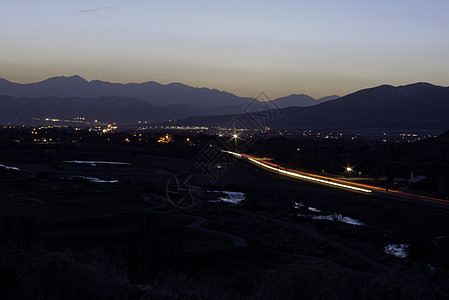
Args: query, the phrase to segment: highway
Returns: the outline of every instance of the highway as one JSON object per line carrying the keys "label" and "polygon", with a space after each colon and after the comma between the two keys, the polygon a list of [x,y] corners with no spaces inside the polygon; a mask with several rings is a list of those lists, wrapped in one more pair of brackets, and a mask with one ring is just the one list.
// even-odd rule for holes
{"label": "highway", "polygon": [[260,168],[285,177],[306,181],[344,190],[365,194],[370,194],[384,198],[427,205],[442,208],[449,209],[449,201],[447,200],[420,195],[402,192],[402,191],[387,189],[375,186],[352,182],[305,172],[291,169],[259,159],[249,155],[238,153],[230,151],[222,150],[223,152],[248,162]]}

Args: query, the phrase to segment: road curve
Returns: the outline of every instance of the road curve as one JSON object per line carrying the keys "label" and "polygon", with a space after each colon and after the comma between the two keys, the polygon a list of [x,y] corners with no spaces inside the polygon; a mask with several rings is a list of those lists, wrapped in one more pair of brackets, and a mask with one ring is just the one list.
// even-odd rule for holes
{"label": "road curve", "polygon": [[391,190],[375,186],[352,182],[310,173],[286,168],[276,164],[259,159],[255,157],[230,151],[222,150],[222,151],[252,164],[260,168],[279,175],[280,176],[306,181],[344,190],[365,194],[372,194],[384,198],[406,202],[412,202],[440,208],[449,209],[449,200],[442,199],[413,194],[395,190]]}

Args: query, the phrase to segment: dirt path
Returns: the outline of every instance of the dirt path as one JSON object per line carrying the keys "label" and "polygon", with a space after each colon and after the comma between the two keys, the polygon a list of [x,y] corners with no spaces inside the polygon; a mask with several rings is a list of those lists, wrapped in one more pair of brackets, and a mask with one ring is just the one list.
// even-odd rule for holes
{"label": "dirt path", "polygon": [[[345,250],[354,255],[358,256],[364,260],[375,270],[382,268],[384,267],[372,258],[363,253],[358,250],[334,240],[327,237],[318,232],[314,229],[310,227],[286,221],[276,219],[253,213],[245,212],[254,216],[277,223],[293,227],[301,231],[305,234],[311,237],[319,240],[323,240],[338,248]],[[242,247],[248,246],[245,239],[240,236],[226,232],[219,231],[202,227],[208,220],[207,218],[196,215],[181,214],[179,215],[190,217],[196,220],[187,226],[194,229],[214,234],[224,236],[231,239],[236,247]],[[269,250],[284,255],[289,255],[301,258],[313,260],[324,264],[334,268],[350,271],[355,271],[352,269],[341,265],[331,260],[319,257],[305,255],[294,253],[275,251],[277,250]],[[160,208],[167,207],[167,204],[152,201],[150,197],[144,197],[144,201],[157,205],[143,209],[146,212],[150,212],[155,209]]]}
{"label": "dirt path", "polygon": [[187,227],[192,228],[199,230],[216,234],[224,236],[231,238],[235,246],[239,247],[243,247],[248,246],[244,238],[230,233],[214,230],[202,227],[200,226],[208,221],[206,218],[200,216],[183,214],[183,216],[186,216],[191,217],[197,219]]}

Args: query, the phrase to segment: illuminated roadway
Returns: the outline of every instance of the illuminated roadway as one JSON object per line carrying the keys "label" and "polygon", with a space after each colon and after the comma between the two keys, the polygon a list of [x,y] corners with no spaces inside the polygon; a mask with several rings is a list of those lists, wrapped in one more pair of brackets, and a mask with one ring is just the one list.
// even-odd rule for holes
{"label": "illuminated roadway", "polygon": [[407,193],[401,191],[385,189],[380,187],[357,183],[347,181],[300,171],[286,168],[279,165],[256,158],[249,155],[237,153],[236,152],[221,150],[224,152],[246,161],[261,168],[290,178],[294,178],[332,187],[365,194],[371,194],[385,198],[409,202],[419,203],[449,209],[449,201],[442,199]]}

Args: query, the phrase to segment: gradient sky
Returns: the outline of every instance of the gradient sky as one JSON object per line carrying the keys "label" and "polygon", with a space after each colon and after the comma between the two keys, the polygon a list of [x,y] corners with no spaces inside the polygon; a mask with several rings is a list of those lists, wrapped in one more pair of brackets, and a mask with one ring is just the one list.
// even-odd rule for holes
{"label": "gradient sky", "polygon": [[97,79],[115,82],[133,82],[156,81],[163,83],[180,82],[193,86],[215,88],[254,98],[261,90],[273,98],[295,93],[306,93],[316,98],[333,94],[344,95],[353,91],[386,83],[396,85],[423,81],[449,86],[449,0],[416,1],[412,0],[373,1],[355,0],[279,1],[173,1],[109,1],[3,0],[0,12],[0,77],[17,82],[36,82],[53,76],[77,74],[89,80]]}

